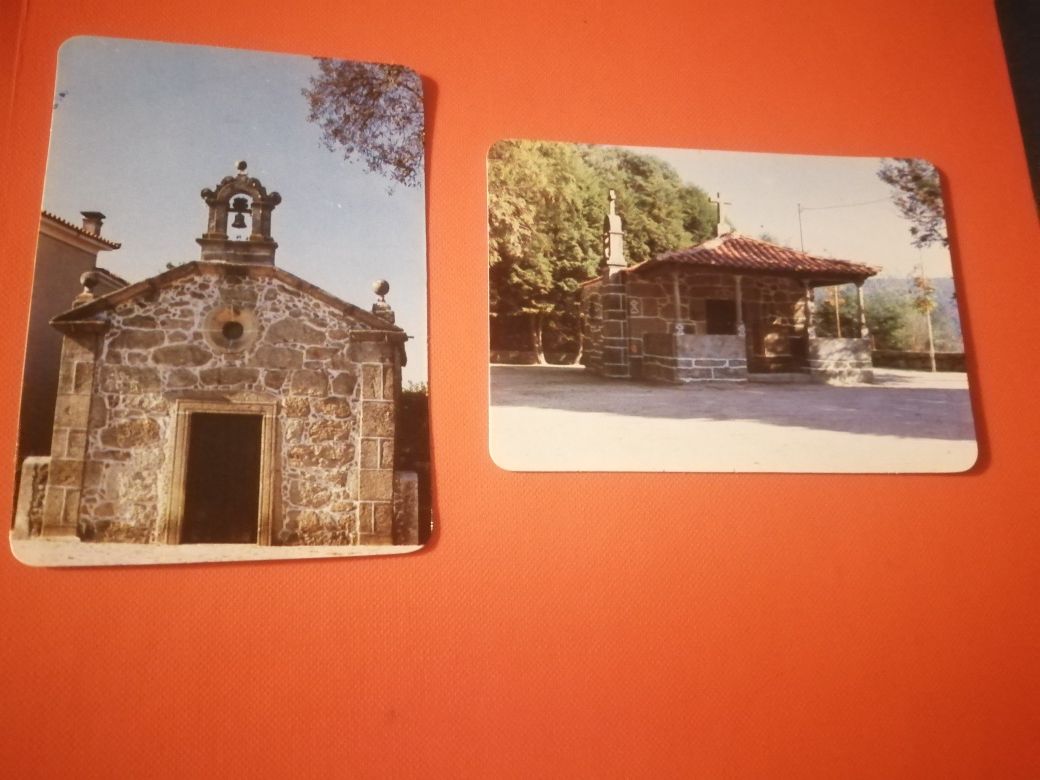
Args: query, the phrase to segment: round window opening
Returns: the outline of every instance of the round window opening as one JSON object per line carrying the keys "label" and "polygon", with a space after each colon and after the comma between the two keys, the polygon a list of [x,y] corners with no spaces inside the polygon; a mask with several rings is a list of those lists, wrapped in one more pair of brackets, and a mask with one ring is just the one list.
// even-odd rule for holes
{"label": "round window opening", "polygon": [[241,322],[235,321],[227,321],[222,328],[222,335],[229,341],[235,341],[241,338],[244,333],[244,328]]}

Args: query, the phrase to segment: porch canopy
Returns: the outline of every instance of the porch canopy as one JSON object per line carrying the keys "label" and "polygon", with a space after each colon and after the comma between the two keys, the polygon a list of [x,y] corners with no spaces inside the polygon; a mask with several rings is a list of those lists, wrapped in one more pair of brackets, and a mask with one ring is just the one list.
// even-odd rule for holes
{"label": "porch canopy", "polygon": [[[624,287],[627,302],[626,321],[629,374],[662,381],[746,380],[750,360],[758,371],[808,370],[813,375],[869,380],[870,352],[863,300],[863,283],[881,269],[866,264],[817,256],[732,232],[692,247],[666,252],[640,264],[617,270],[610,278]],[[814,316],[813,287],[854,284],[858,292],[858,338],[817,339]]]}

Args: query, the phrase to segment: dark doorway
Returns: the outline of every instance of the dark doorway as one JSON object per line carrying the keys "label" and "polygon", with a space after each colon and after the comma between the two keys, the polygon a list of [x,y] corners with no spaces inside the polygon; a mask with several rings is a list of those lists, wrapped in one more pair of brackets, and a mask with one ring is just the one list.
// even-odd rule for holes
{"label": "dark doorway", "polygon": [[193,413],[191,417],[181,543],[257,543],[258,529],[262,416],[246,414]]}
{"label": "dark doorway", "polygon": [[709,299],[705,301],[706,307],[706,329],[708,335],[735,335],[737,331],[735,302],[731,300],[723,300]]}

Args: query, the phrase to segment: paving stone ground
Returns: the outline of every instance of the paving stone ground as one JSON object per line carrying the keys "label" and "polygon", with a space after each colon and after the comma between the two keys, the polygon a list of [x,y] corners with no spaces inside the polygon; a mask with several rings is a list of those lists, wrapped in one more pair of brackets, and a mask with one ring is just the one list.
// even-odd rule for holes
{"label": "paving stone ground", "polygon": [[714,471],[883,473],[888,472],[959,472],[971,468],[978,457],[966,374],[879,369],[874,385],[766,384],[703,385],[678,387],[598,378],[578,366],[491,366],[490,452],[495,463],[506,469],[528,471]]}

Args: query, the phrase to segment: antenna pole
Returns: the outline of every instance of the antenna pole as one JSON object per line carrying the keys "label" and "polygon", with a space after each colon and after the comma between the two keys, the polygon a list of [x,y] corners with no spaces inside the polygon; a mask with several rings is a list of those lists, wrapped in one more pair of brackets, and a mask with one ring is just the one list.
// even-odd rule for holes
{"label": "antenna pole", "polygon": [[802,206],[799,202],[797,205],[798,215],[799,228],[800,246],[800,250],[804,253],[804,242],[802,228]]}

